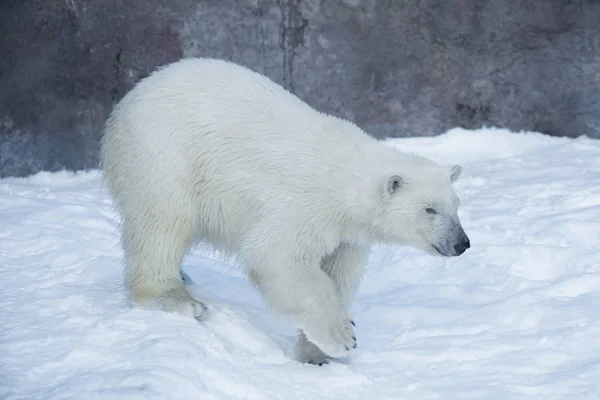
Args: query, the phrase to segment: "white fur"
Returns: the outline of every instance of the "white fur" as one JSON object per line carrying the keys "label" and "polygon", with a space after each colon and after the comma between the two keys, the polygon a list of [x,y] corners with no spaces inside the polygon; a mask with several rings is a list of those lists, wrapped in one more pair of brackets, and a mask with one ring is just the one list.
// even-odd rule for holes
{"label": "white fur", "polygon": [[[301,332],[298,348],[300,360],[320,362],[326,355],[314,356],[314,345],[333,358],[344,355],[357,343],[347,309],[362,277],[370,246],[377,241],[413,246],[433,253],[432,244],[452,240],[448,226],[456,217],[457,200],[449,177],[457,178],[460,170],[440,166],[420,156],[401,153],[376,141],[352,123],[320,113],[267,78],[235,64],[213,59],[186,59],[162,68],[136,85],[114,109],[107,122],[102,145],[101,161],[108,187],[121,215],[126,280],[133,302],[147,308],[156,308],[201,318],[207,308],[184,291],[179,268],[185,254],[196,241],[203,240],[223,252],[236,256],[270,308],[293,318]],[[423,210],[430,203],[441,209],[437,220]],[[390,190],[389,179],[400,175],[402,183]]]}

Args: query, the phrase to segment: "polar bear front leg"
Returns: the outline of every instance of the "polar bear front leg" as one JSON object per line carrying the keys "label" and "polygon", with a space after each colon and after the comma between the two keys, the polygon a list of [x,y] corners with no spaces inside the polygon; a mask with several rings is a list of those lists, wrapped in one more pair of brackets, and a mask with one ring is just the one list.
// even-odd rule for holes
{"label": "polar bear front leg", "polygon": [[348,243],[341,243],[331,255],[324,257],[321,263],[321,268],[332,280],[335,284],[338,292],[347,309],[353,301],[363,276],[368,259],[370,248],[366,246],[360,246]]}
{"label": "polar bear front leg", "polygon": [[[312,260],[305,254],[289,254],[289,247],[286,251],[271,249],[270,253],[275,255],[259,257],[260,264],[250,263],[248,273],[250,281],[256,286],[267,304],[275,311],[290,316],[302,331],[308,340],[313,343],[324,353],[331,357],[340,357],[346,355],[351,349],[356,347],[356,340],[352,323],[344,305],[338,294],[334,283],[320,267],[320,260]],[[281,254],[286,254],[282,259]]]}
{"label": "polar bear front leg", "polygon": [[186,290],[182,280],[180,265],[189,245],[191,234],[191,229],[179,219],[173,218],[170,224],[153,223],[146,221],[142,224],[136,224],[135,221],[125,219],[123,223],[122,241],[125,260],[125,279],[127,288],[133,304],[146,309],[170,312],[192,317],[201,320],[205,315],[207,308],[203,303],[193,298]]}
{"label": "polar bear front leg", "polygon": [[[347,243],[341,243],[332,254],[324,257],[321,263],[321,269],[331,278],[335,285],[338,293],[345,307],[349,308],[358,288],[363,275],[368,258],[369,252],[369,247],[355,245]],[[302,331],[300,330],[295,350],[297,359],[302,362],[320,365],[330,362],[329,357],[325,354],[315,345],[308,340]]]}

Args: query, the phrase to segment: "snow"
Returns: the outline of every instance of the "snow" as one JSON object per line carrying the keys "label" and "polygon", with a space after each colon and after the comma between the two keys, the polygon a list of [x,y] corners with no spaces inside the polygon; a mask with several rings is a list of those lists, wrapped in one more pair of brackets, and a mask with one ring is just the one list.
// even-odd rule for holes
{"label": "snow", "polygon": [[493,129],[470,130],[454,129],[439,137],[395,139],[386,143],[448,163],[461,163],[464,172],[455,187],[462,201],[460,215],[473,247],[459,258],[432,257],[411,249],[375,246],[353,311],[359,346],[348,359],[321,367],[297,363],[290,358],[295,332],[291,325],[272,314],[242,277],[237,267],[215,258],[210,249],[196,248],[184,261],[184,269],[194,282],[189,291],[209,306],[210,317],[203,322],[159,312],[145,311],[129,307],[122,287],[121,256],[117,233],[117,219],[97,171],[82,173],[40,173],[26,179],[0,179],[0,398],[5,399],[414,399],[600,399],[600,185],[600,142],[584,137],[571,139]]}

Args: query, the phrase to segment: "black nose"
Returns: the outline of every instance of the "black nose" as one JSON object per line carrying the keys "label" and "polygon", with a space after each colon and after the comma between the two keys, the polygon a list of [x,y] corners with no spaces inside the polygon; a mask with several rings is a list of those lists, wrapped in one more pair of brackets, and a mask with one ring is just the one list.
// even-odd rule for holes
{"label": "black nose", "polygon": [[464,240],[454,246],[454,249],[457,256],[463,254],[469,247],[470,249],[470,242],[468,238],[465,238]]}

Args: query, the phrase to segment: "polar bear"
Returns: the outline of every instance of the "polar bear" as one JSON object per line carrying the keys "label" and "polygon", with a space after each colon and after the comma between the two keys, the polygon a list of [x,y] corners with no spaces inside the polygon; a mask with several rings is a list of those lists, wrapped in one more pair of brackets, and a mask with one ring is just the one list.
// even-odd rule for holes
{"label": "polar bear", "polygon": [[218,59],[187,58],[162,67],[138,83],[114,108],[105,125],[100,154],[104,179],[121,218],[121,243],[124,253],[125,283],[133,305],[183,314],[201,320],[207,311],[205,305],[186,292],[179,266],[190,247],[202,240],[221,252],[234,256],[271,310],[289,317],[300,331],[295,353],[299,361],[320,364],[345,355],[356,346],[354,323],[348,309],[360,283],[371,246],[376,243],[410,246],[436,255],[458,256],[471,246],[457,215],[459,200],[452,186],[461,173],[460,165],[443,166],[417,155],[403,153],[372,138],[352,122],[319,112],[268,78],[239,65]]}

